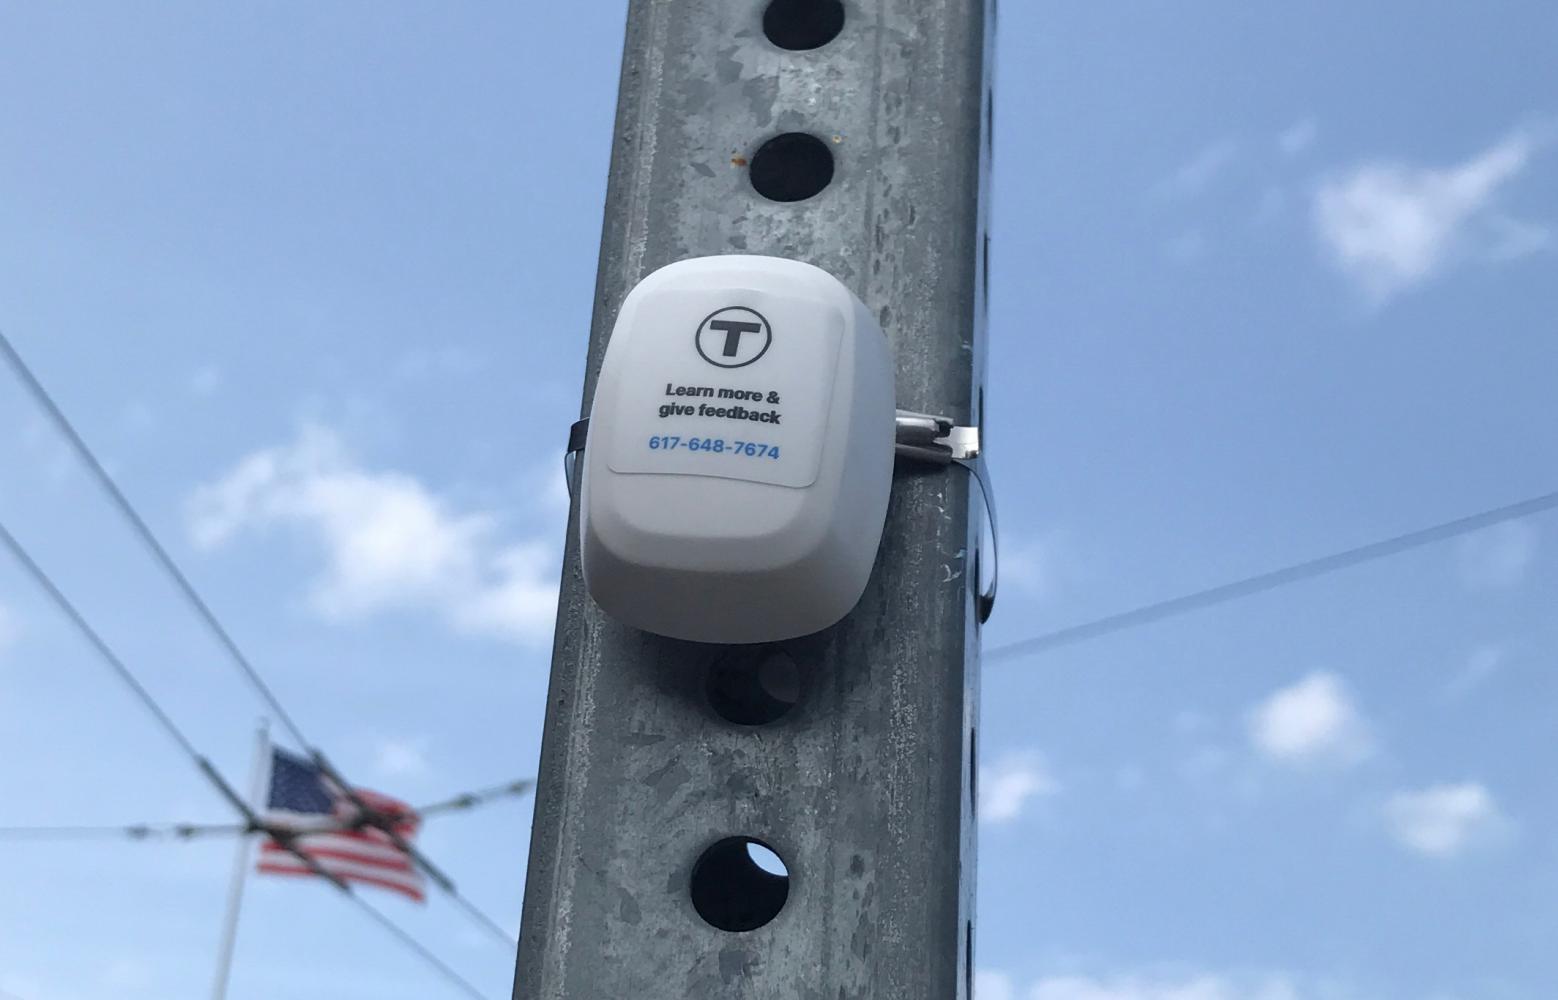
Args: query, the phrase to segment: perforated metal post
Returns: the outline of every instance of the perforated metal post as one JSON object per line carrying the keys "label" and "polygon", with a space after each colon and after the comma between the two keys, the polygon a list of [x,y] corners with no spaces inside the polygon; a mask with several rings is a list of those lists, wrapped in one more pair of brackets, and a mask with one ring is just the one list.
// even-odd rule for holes
{"label": "perforated metal post", "polygon": [[[530,1000],[864,1000],[948,1000],[969,994],[973,928],[978,508],[964,469],[899,465],[881,554],[863,601],[841,625],[815,636],[766,648],[704,646],[657,638],[614,623],[588,600],[579,571],[576,508],[570,528],[547,710],[514,997]],[[823,0],[631,0],[584,398],[587,413],[606,340],[624,294],[653,269],[688,256],[741,252],[800,258],[839,276],[876,312],[894,347],[899,407],[981,424],[990,18],[984,0],[844,0],[842,26]],[[738,839],[751,838],[773,849],[788,869],[788,882],[755,868]]]}

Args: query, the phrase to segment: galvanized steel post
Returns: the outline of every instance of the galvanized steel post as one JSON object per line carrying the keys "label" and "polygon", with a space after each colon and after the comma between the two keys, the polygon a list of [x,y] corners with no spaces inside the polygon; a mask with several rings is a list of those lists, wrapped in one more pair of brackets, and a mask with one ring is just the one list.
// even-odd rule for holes
{"label": "galvanized steel post", "polygon": [[[969,996],[972,973],[978,636],[976,608],[980,519],[963,469],[899,467],[880,558],[862,602],[840,625],[815,636],[762,648],[704,646],[659,638],[615,624],[589,602],[579,571],[576,510],[571,518],[546,718],[514,996],[528,1000],[943,1000]],[[981,424],[992,15],[985,0],[844,0],[841,26],[831,0],[631,0],[584,395],[587,413],[607,337],[624,294],[653,269],[688,256],[742,252],[799,258],[837,275],[876,312],[894,348],[899,406]],[[752,838],[782,858],[789,880],[765,873],[734,838]]]}

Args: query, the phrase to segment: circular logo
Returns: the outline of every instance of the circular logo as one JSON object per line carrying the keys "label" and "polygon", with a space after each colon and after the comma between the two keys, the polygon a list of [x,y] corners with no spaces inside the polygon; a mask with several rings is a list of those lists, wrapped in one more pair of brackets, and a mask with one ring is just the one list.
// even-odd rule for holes
{"label": "circular logo", "polygon": [[704,319],[697,329],[695,343],[699,354],[708,363],[723,368],[739,368],[754,363],[766,353],[772,342],[772,330],[766,319],[756,311],[745,307],[727,307],[717,311]]}

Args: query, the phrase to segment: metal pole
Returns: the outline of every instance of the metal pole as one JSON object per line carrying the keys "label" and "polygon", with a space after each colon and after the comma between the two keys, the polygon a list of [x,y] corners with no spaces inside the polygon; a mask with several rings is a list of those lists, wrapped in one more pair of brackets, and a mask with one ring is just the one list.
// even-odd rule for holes
{"label": "metal pole", "polygon": [[[570,524],[544,734],[514,995],[525,1000],[705,1000],[947,1000],[971,993],[978,637],[975,603],[979,525],[961,468],[899,469],[882,550],[864,600],[842,624],[815,636],[763,648],[703,646],[658,638],[615,624],[587,599],[578,568],[576,508]],[[690,256],[742,252],[800,258],[835,274],[875,310],[894,347],[899,407],[980,423],[982,400],[989,45],[994,23],[984,0],[847,0],[838,37],[801,51],[808,25],[773,43],[774,17],[812,18],[814,4],[757,0],[631,0],[584,395],[587,413],[607,335],[626,291],[656,267]],[[795,160],[764,158],[765,142],[786,132],[816,136],[831,155],[834,176],[813,198],[767,200],[753,185],[785,193],[816,179]],[[787,881],[765,873],[721,840],[748,836],[774,850],[788,871]]]}
{"label": "metal pole", "polygon": [[[237,839],[221,939],[219,943],[216,973],[212,994],[214,1000],[225,1000],[229,983],[242,897],[246,881],[250,852],[250,832],[242,831]],[[253,759],[251,763],[248,801],[252,809],[258,811],[264,808],[265,784],[268,773],[269,756],[268,721],[262,719],[258,728]]]}

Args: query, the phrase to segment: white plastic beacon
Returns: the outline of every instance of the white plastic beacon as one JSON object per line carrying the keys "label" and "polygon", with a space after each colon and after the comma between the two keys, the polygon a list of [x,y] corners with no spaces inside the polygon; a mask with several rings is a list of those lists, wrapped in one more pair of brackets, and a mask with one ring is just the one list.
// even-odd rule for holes
{"label": "white plastic beacon", "polygon": [[857,604],[870,575],[883,531],[894,460],[895,381],[886,337],[868,309],[840,280],[807,263],[770,257],[731,255],[683,260],[652,273],[626,296],[608,344],[594,396],[582,483],[581,530],[583,572],[590,595],[609,615],[637,628],[674,638],[726,644],[774,641],[819,631],[837,622]]}

